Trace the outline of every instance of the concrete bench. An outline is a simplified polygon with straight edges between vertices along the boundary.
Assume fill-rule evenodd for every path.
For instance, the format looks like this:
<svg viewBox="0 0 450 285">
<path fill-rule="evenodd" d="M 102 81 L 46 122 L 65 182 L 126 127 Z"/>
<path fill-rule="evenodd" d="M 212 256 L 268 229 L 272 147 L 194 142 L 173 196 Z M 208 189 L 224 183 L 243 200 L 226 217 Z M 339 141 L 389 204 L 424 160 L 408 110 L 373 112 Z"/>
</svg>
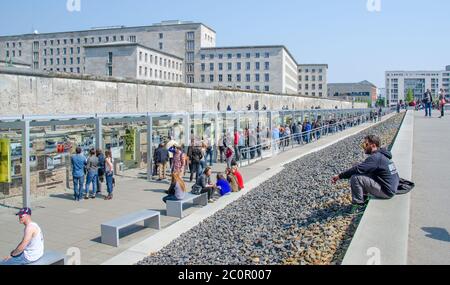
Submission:
<svg viewBox="0 0 450 285">
<path fill-rule="evenodd" d="M 190 193 L 186 193 L 184 198 L 183 200 L 173 201 L 167 201 L 166 207 L 167 211 L 167 216 L 181 218 L 179 219 L 183 218 L 183 205 L 186 203 L 190 203 L 190 202 L 196 205 L 206 206 L 208 203 L 208 197 L 207 193 L 204 193 L 200 195 L 194 195 Z"/>
<path fill-rule="evenodd" d="M 133 225 L 143 221 L 146 228 L 153 228 L 159 230 L 160 228 L 160 213 L 155 211 L 149 210 L 143 210 L 108 222 L 101 225 L 101 242 L 104 244 L 110 245 L 115 247 L 119 247 L 119 230 Z"/>
<path fill-rule="evenodd" d="M 28 264 L 29 265 L 33 266 L 38 265 L 65 265 L 65 254 L 53 251 L 46 251 L 43 256 L 38 260 L 32 263 Z"/>
</svg>

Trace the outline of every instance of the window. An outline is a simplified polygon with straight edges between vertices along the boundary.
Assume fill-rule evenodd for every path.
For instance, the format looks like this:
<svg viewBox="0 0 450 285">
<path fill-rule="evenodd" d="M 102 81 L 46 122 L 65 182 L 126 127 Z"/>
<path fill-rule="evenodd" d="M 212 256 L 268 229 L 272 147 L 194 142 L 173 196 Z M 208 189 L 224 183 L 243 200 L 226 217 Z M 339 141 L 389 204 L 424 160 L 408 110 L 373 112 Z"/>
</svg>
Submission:
<svg viewBox="0 0 450 285">
<path fill-rule="evenodd" d="M 142 66 L 139 66 L 139 75 L 142 76 Z"/>
<path fill-rule="evenodd" d="M 201 71 L 205 71 L 205 65 L 203 62 L 201 65 Z"/>
<path fill-rule="evenodd" d="M 54 40 L 51 40 L 50 42 L 53 47 L 54 44 Z"/>
<path fill-rule="evenodd" d="M 228 64 L 228 70 L 232 70 L 232 63 L 228 63 L 227 66 Z"/>
<path fill-rule="evenodd" d="M 214 82 L 214 75 L 211 74 L 210 77 L 210 82 Z"/>
<path fill-rule="evenodd" d="M 158 65 L 158 56 L 155 56 L 155 64 Z"/>
<path fill-rule="evenodd" d="M 251 54 L 250 53 L 246 53 L 246 58 L 250 58 L 251 56 Z"/>
<path fill-rule="evenodd" d="M 63 48 L 63 54 L 66 55 L 67 53 L 67 48 Z"/>
<path fill-rule="evenodd" d="M 44 42 L 44 46 L 47 46 L 47 40 L 44 40 L 43 44 Z"/>
<path fill-rule="evenodd" d="M 81 64 L 81 60 L 80 57 L 77 57 L 77 64 Z"/>
<path fill-rule="evenodd" d="M 256 58 L 260 58 L 260 53 L 256 53 L 255 56 Z"/>
<path fill-rule="evenodd" d="M 265 70 L 269 70 L 270 68 L 270 62 L 265 62 Z"/>
<path fill-rule="evenodd" d="M 269 58 L 270 57 L 270 53 L 268 52 L 266 52 L 264 56 L 265 58 Z"/>
<path fill-rule="evenodd" d="M 270 91 L 270 87 L 269 86 L 265 86 L 264 89 L 265 92 L 269 92 Z"/>
<path fill-rule="evenodd" d="M 258 62 L 255 63 L 255 68 L 256 70 L 260 70 L 260 63 Z"/>
<path fill-rule="evenodd" d="M 246 62 L 246 70 L 250 70 L 251 68 L 251 63 L 250 62 Z"/>
<path fill-rule="evenodd" d="M 319 69 L 319 73 L 323 73 L 323 69 Z"/>
<path fill-rule="evenodd" d="M 309 76 L 307 75 L 305 75 L 305 81 L 309 81 Z"/>
<path fill-rule="evenodd" d="M 102 41 L 102 37 L 98 37 L 98 42 L 101 43 Z"/>
<path fill-rule="evenodd" d="M 193 41 L 187 41 L 187 50 L 194 50 L 195 48 L 195 42 Z"/>
<path fill-rule="evenodd" d="M 46 67 L 47 63 L 47 59 L 44 59 L 44 64 Z"/>
<path fill-rule="evenodd" d="M 15 50 L 13 50 L 12 53 L 12 57 L 15 57 L 16 53 L 15 55 Z"/>
<path fill-rule="evenodd" d="M 60 65 L 60 59 L 58 57 L 56 60 L 56 64 L 59 65 Z"/>
<path fill-rule="evenodd" d="M 57 48 L 56 50 L 56 54 L 59 55 L 60 55 L 60 48 Z M 50 52 L 52 56 L 53 54 L 53 49 L 50 49 Z"/>
<path fill-rule="evenodd" d="M 105 38 L 106 43 L 107 42 L 109 42 L 109 37 L 107 35 Z"/>
<path fill-rule="evenodd" d="M 133 43 L 137 42 L 136 41 L 136 36 L 129 36 L 129 41 Z"/>
<path fill-rule="evenodd" d="M 8 50 L 6 52 L 6 57 L 9 58 L 10 54 Z"/>
<path fill-rule="evenodd" d="M 219 63 L 219 70 L 222 71 L 223 69 L 223 63 Z"/>
<path fill-rule="evenodd" d="M 88 38 L 84 38 L 85 45 L 86 44 L 88 43 Z"/>
<path fill-rule="evenodd" d="M 257 91 L 260 91 L 260 86 L 255 86 L 255 90 Z"/>
<path fill-rule="evenodd" d="M 113 36 L 113 41 L 116 42 L 117 40 L 117 36 Z"/>
<path fill-rule="evenodd" d="M 228 82 L 232 82 L 232 75 L 230 74 L 228 74 Z"/>
<path fill-rule="evenodd" d="M 150 55 L 150 63 L 153 64 L 153 55 Z"/>
<path fill-rule="evenodd" d="M 139 61 L 142 61 L 143 53 L 141 50 L 139 53 Z"/>
<path fill-rule="evenodd" d="M 205 83 L 205 75 L 201 75 L 201 82 L 204 83 Z"/>
<path fill-rule="evenodd" d="M 70 54 L 74 54 L 74 48 L 72 46 L 70 49 Z"/>
<path fill-rule="evenodd" d="M 73 65 L 74 63 L 74 59 L 72 58 L 70 58 L 70 64 Z"/>
<path fill-rule="evenodd" d="M 237 66 L 237 70 L 241 70 L 241 65 L 243 65 L 239 62 L 238 61 L 236 68 Z"/>
<path fill-rule="evenodd" d="M 245 86 L 247 87 L 244 89 L 249 90 L 252 88 L 250 86 Z"/>
<path fill-rule="evenodd" d="M 269 74 L 265 74 L 265 82 L 269 82 L 270 80 L 270 75 Z"/>
<path fill-rule="evenodd" d="M 214 71 L 214 63 L 210 63 L 210 71 Z"/>
<path fill-rule="evenodd" d="M 227 53 L 227 58 L 230 59 L 232 59 L 232 54 L 230 52 L 228 55 Z"/>
<path fill-rule="evenodd" d="M 312 77 L 312 81 L 316 81 L 316 76 L 314 74 Z"/>
<path fill-rule="evenodd" d="M 162 66 L 163 64 L 163 60 L 160 56 L 159 61 L 159 65 Z"/>
<path fill-rule="evenodd" d="M 112 66 L 109 66 L 108 69 L 108 76 L 112 76 L 113 74 L 112 70 Z M 77 70 L 78 68 L 78 73 L 80 73 L 80 69 L 78 66 Z"/>
<path fill-rule="evenodd" d="M 260 82 L 260 74 L 255 74 L 255 80 L 256 82 Z"/>
<path fill-rule="evenodd" d="M 223 82 L 223 76 L 221 73 L 219 76 L 219 82 Z"/>
<path fill-rule="evenodd" d="M 194 40 L 195 38 L 195 33 L 193 32 L 187 32 L 186 36 L 188 40 Z"/>
<path fill-rule="evenodd" d="M 163 48 L 163 43 L 159 43 L 159 49 L 162 50 Z"/>
<path fill-rule="evenodd" d="M 210 60 L 213 60 L 214 58 L 214 54 L 210 54 L 209 57 Z"/>
<path fill-rule="evenodd" d="M 63 58 L 63 64 L 66 65 L 67 65 L 67 58 Z"/>
<path fill-rule="evenodd" d="M 321 74 L 319 77 L 319 81 L 323 81 L 323 76 Z"/>
<path fill-rule="evenodd" d="M 250 74 L 246 74 L 246 82 L 250 82 L 251 80 L 251 75 Z"/>
<path fill-rule="evenodd" d="M 159 39 L 163 39 L 164 37 L 163 33 L 159 33 Z"/>
<path fill-rule="evenodd" d="M 53 65 L 54 63 L 54 61 L 52 57 L 50 60 L 50 65 Z"/>
<path fill-rule="evenodd" d="M 154 69 L 150 68 L 149 76 L 152 77 L 153 77 L 153 70 Z"/>
<path fill-rule="evenodd" d="M 241 74 L 237 74 L 236 77 L 237 82 L 241 82 Z"/>
<path fill-rule="evenodd" d="M 323 84 L 319 84 L 319 90 L 323 90 Z"/>
<path fill-rule="evenodd" d="M 206 59 L 206 55 L 205 54 L 201 54 L 201 60 L 205 60 Z"/>
<path fill-rule="evenodd" d="M 223 59 L 223 54 L 219 54 L 218 57 L 219 59 Z"/>
<path fill-rule="evenodd" d="M 67 46 L 67 39 L 65 39 L 63 41 L 65 46 L 66 44 Z"/>
<path fill-rule="evenodd" d="M 144 76 L 147 77 L 148 75 L 148 69 L 149 68 L 145 67 L 144 72 Z"/>
<path fill-rule="evenodd" d="M 81 48 L 79 47 L 77 47 L 77 53 L 80 54 L 81 52 Z"/>
<path fill-rule="evenodd" d="M 124 36 L 122 34 L 120 37 L 121 42 L 122 41 L 124 41 Z"/>
<path fill-rule="evenodd" d="M 163 63 L 164 61 L 164 67 L 167 67 L 167 59 L 164 59 Z"/>
<path fill-rule="evenodd" d="M 73 68 L 70 68 L 70 72 L 73 73 Z"/>
<path fill-rule="evenodd" d="M 237 58 L 240 59 L 241 59 L 241 53 L 237 53 Z"/>
</svg>

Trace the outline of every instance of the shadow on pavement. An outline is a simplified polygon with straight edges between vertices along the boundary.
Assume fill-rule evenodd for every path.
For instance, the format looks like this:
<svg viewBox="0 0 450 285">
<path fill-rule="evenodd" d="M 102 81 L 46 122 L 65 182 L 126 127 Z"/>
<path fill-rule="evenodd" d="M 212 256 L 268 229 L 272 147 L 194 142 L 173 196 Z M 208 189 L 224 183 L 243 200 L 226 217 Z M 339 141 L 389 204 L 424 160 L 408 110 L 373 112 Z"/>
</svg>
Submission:
<svg viewBox="0 0 450 285">
<path fill-rule="evenodd" d="M 437 240 L 446 242 L 450 242 L 450 235 L 448 231 L 446 229 L 434 227 L 423 227 L 422 230 L 427 233 L 426 236 L 426 237 Z"/>
</svg>

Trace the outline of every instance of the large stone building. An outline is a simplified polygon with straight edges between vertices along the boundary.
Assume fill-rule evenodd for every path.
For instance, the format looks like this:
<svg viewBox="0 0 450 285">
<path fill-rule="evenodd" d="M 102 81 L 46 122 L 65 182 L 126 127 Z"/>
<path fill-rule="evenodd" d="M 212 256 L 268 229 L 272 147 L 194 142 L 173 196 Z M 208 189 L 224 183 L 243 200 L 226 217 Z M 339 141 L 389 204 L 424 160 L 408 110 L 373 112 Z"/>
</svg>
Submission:
<svg viewBox="0 0 450 285">
<path fill-rule="evenodd" d="M 328 83 L 328 93 L 330 97 L 339 97 L 343 99 L 356 101 L 363 102 L 371 102 L 373 106 L 377 100 L 377 87 L 372 83 L 368 81 L 364 81 L 356 83 Z"/>
<path fill-rule="evenodd" d="M 444 71 L 387 71 L 385 79 L 386 81 L 386 94 L 389 105 L 394 106 L 401 101 L 405 102 L 406 96 L 409 90 L 413 92 L 415 100 L 420 100 L 423 98 L 423 94 L 429 89 L 434 97 L 437 98 L 441 88 L 444 89 L 447 99 L 450 99 L 450 66 L 447 66 Z"/>
<path fill-rule="evenodd" d="M 298 91 L 300 95 L 308 96 L 321 97 L 328 97 L 327 83 L 328 73 L 328 64 L 298 64 L 298 80 L 299 82 L 298 87 Z"/>
<path fill-rule="evenodd" d="M 199 57 L 195 72 L 197 76 L 196 81 L 196 85 L 200 87 L 211 88 L 220 87 L 267 92 L 289 94 L 298 94 L 297 62 L 285 46 L 243 46 L 241 47 L 232 47 L 202 48 Z"/>
<path fill-rule="evenodd" d="M 184 83 L 183 70 L 183 59 L 136 43 L 124 42 L 117 42 L 113 43 L 109 43 L 85 46 L 85 70 L 87 74 L 118 77 L 145 80 L 149 80 L 161 82 Z"/>
<path fill-rule="evenodd" d="M 77 73 L 86 73 L 85 58 L 85 46 L 115 42 L 128 42 L 137 43 L 149 48 L 170 54 L 184 59 L 184 83 L 194 83 L 195 75 L 194 67 L 196 58 L 201 48 L 216 47 L 216 32 L 202 23 L 197 23 L 174 21 L 167 21 L 159 24 L 137 27 L 125 27 L 95 28 L 90 30 L 67 32 L 17 35 L 0 37 L 0 58 L 7 61 L 10 59 L 22 61 L 31 65 L 34 70 Z"/>
</svg>

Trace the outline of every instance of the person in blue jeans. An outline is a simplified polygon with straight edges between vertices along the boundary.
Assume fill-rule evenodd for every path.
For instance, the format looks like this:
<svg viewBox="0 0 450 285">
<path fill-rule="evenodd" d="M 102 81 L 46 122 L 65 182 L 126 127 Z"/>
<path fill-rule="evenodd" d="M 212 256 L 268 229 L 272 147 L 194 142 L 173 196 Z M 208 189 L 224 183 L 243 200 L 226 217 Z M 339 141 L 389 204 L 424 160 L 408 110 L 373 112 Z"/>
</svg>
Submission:
<svg viewBox="0 0 450 285">
<path fill-rule="evenodd" d="M 431 117 L 432 115 L 432 106 L 433 98 L 430 90 L 428 89 L 426 93 L 424 95 L 423 101 L 425 105 L 425 116 L 427 117 Z"/>
<path fill-rule="evenodd" d="M 107 150 L 109 151 L 105 151 L 105 174 L 108 196 L 105 197 L 105 200 L 112 200 L 113 196 L 113 187 L 114 187 L 113 183 L 114 175 L 113 170 L 112 155 L 111 151 Z"/>
<path fill-rule="evenodd" d="M 91 149 L 89 158 L 87 160 L 87 166 L 86 164 L 87 172 L 87 177 L 85 193 L 85 199 L 90 199 L 88 198 L 94 199 L 96 198 L 97 190 L 98 168 L 99 162 L 95 149 Z M 89 192 L 90 184 L 92 184 L 92 193 L 89 197 Z"/>
<path fill-rule="evenodd" d="M 84 182 L 85 178 L 85 169 L 87 162 L 86 158 L 85 157 L 82 153 L 82 149 L 80 147 L 76 147 L 76 154 L 71 157 L 72 170 L 74 189 L 74 199 L 75 201 L 79 201 L 82 199 Z"/>
</svg>

